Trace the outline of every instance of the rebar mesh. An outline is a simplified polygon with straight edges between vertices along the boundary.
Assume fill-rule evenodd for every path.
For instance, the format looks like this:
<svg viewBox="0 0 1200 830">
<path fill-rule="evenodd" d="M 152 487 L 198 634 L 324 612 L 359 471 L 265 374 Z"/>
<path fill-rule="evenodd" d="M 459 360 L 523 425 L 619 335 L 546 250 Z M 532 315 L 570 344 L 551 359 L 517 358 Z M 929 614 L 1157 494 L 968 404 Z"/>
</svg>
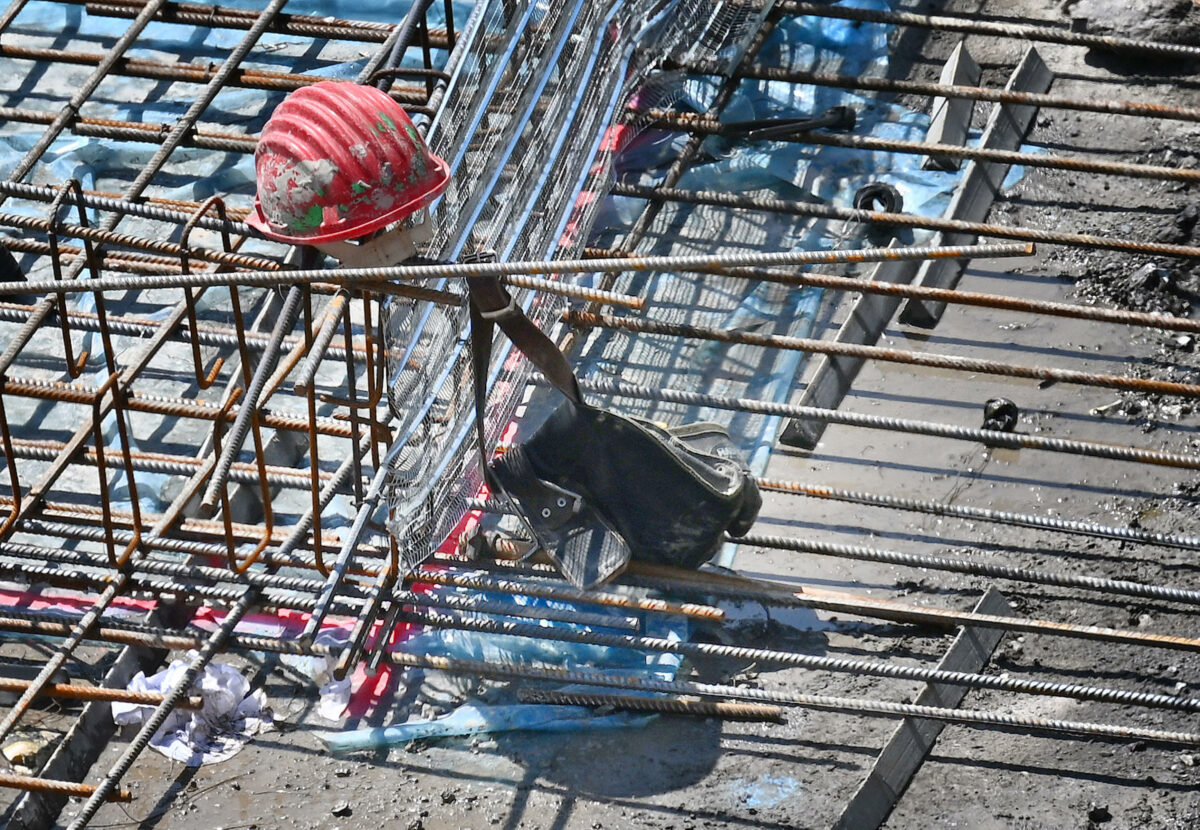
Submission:
<svg viewBox="0 0 1200 830">
<path fill-rule="evenodd" d="M 655 2 L 516 5 L 488 4 L 480 14 L 480 31 L 429 135 L 432 148 L 451 162 L 456 182 L 432 211 L 436 229 L 430 252 L 442 258 L 489 250 L 508 260 L 575 256 L 581 252 L 599 201 L 613 178 L 612 167 L 626 102 L 644 88 L 653 68 L 687 44 L 688 55 L 715 59 L 732 42 L 754 29 L 745 5 L 696 1 Z M 482 482 L 472 427 L 473 409 L 464 311 L 392 304 L 389 314 L 390 391 L 398 421 L 414 424 L 392 469 L 389 525 L 409 569 L 427 557 L 467 512 L 467 499 L 479 493 Z M 486 422 L 489 444 L 500 441 L 526 391 L 531 365 L 502 342 L 493 363 Z M 520 291 L 515 294 L 536 324 L 552 331 L 567 303 L 564 297 Z M 417 354 L 441 356 L 440 373 L 435 378 Z"/>
</svg>

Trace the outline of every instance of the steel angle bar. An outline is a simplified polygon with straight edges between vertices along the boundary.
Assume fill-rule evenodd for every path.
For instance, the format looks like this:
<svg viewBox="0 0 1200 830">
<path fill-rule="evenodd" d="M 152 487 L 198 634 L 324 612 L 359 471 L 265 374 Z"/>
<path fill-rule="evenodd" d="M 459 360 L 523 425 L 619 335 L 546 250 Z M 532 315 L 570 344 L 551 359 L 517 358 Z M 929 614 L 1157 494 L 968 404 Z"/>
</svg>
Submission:
<svg viewBox="0 0 1200 830">
<path fill-rule="evenodd" d="M 982 223 L 987 217 L 1009 171 L 1007 164 L 973 160 L 969 163 L 945 213 L 943 218 Z M 1005 103 L 992 109 L 980 141 L 981 146 L 1010 150 L 1018 149 L 1038 112 L 1037 105 Z M 1020 91 L 1024 96 L 1048 89 L 1054 76 L 1031 45 L 1026 51 L 1005 87 L 1006 91 Z M 928 328 L 935 327 L 945 308 L 945 303 L 909 299 L 900 315 L 901 322 Z M 962 268 L 932 267 L 927 263 L 921 265 L 913 281 L 914 285 L 950 289 L 956 288 L 963 272 Z M 975 240 L 972 235 L 940 233 L 935 238 L 936 243 L 967 244 Z"/>
<path fill-rule="evenodd" d="M 918 770 L 944 728 L 945 722 L 906 718 L 895 730 L 851 800 L 845 805 L 832 830 L 875 830 L 882 825 Z M 939 670 L 964 669 L 978 672 L 986 666 L 1003 635 L 997 630 L 979 630 L 963 627 L 937 666 Z M 966 692 L 965 688 L 932 683 L 925 686 L 915 700 L 914 704 L 954 708 L 959 707 Z M 975 607 L 977 613 L 1012 614 L 1012 609 L 1002 595 L 993 588 L 983 595 Z"/>
<path fill-rule="evenodd" d="M 1006 432 L 967 427 L 950 424 L 855 412 L 838 409 L 823 409 L 749 398 L 731 398 L 668 388 L 642 386 L 612 379 L 580 380 L 581 389 L 597 394 L 662 401 L 700 407 L 706 407 L 787 417 L 819 420 L 842 425 L 977 442 L 989 447 L 1012 449 L 1031 449 L 1187 469 L 1200 469 L 1200 456 L 1111 444 L 1090 442 L 1017 432 Z M 544 386 L 547 382 L 539 378 L 536 383 Z"/>
<path fill-rule="evenodd" d="M 988 19 L 978 15 L 964 16 L 933 15 L 909 12 L 872 9 L 820 3 L 786 0 L 775 5 L 779 12 L 785 14 L 823 17 L 927 28 L 944 32 L 987 35 L 1030 41 L 1080 46 L 1106 51 L 1152 54 L 1170 58 L 1191 59 L 1200 58 L 1200 47 L 1130 38 L 1090 34 L 1066 29 L 1001 19 Z"/>
<path fill-rule="evenodd" d="M 840 405 L 865 362 L 865 358 L 846 355 L 822 354 L 805 377 L 804 390 L 797 403 L 801 406 L 835 409 Z M 888 325 L 900 303 L 900 297 L 884 293 L 864 293 L 855 298 L 846 316 L 830 342 L 873 346 Z M 811 449 L 815 448 L 827 422 L 818 420 L 787 421 L 780 431 L 778 441 L 785 445 Z M 879 285 L 893 284 L 903 285 L 912 281 L 921 264 L 910 261 L 890 261 L 876 264 L 869 275 L 869 282 Z"/>
<path fill-rule="evenodd" d="M 800 694 L 720 684 L 619 677 L 606 672 L 523 666 L 392 652 L 385 659 L 395 666 L 431 669 L 474 677 L 489 677 L 601 686 L 635 690 L 744 700 L 872 716 L 932 718 L 952 723 L 989 728 L 1086 736 L 1127 741 L 1142 741 L 1193 746 L 1200 745 L 1200 734 L 1105 724 L 1040 718 L 995 711 L 945 708 L 867 699 Z"/>
<path fill-rule="evenodd" d="M 939 353 L 921 352 L 782 335 L 767 335 L 670 322 L 648 318 L 625 317 L 569 311 L 562 317 L 569 325 L 584 328 L 601 328 L 645 334 L 653 334 L 756 346 L 767 348 L 797 350 L 811 353 L 854 357 L 902 364 L 1035 380 L 1060 382 L 1078 385 L 1194 398 L 1200 396 L 1200 385 L 1146 379 L 1040 366 L 1029 366 Z"/>
<path fill-rule="evenodd" d="M 966 144 L 974 110 L 974 102 L 968 99 L 939 96 L 933 99 L 931 111 L 930 125 L 925 137 L 930 143 L 962 146 Z M 939 84 L 979 86 L 982 70 L 966 48 L 965 38 L 955 46 L 943 67 L 939 79 Z M 958 158 L 929 154 L 922 159 L 922 169 L 937 169 L 947 171 L 955 171 L 960 167 Z"/>
<path fill-rule="evenodd" d="M 365 284 L 376 290 L 375 283 L 397 280 L 418 280 L 452 278 L 483 278 L 546 274 L 620 273 L 624 271 L 689 270 L 701 271 L 722 268 L 858 263 L 891 260 L 939 258 L 1024 257 L 1034 253 L 1033 245 L 1001 243 L 974 246 L 878 248 L 835 251 L 756 253 L 683 256 L 628 256 L 604 259 L 534 260 L 502 263 L 450 263 L 434 265 L 404 265 L 387 267 L 276 271 L 248 271 L 162 276 L 108 276 L 88 281 L 86 286 L 47 280 L 30 280 L 20 284 L 0 283 L 0 296 L 33 293 L 80 293 L 237 285 L 242 286 L 271 286 L 298 283 L 328 282 L 341 285 Z M 210 251 L 215 262 L 222 256 Z"/>
<path fill-rule="evenodd" d="M 759 480 L 759 486 L 765 489 L 789 494 L 875 506 L 884 508 L 1034 528 L 1058 532 L 1200 551 L 1200 537 L 1157 532 L 1135 527 L 1119 527 L 1097 523 L 1018 513 L 987 508 L 958 505 L 806 484 L 802 482 L 763 478 Z"/>
</svg>

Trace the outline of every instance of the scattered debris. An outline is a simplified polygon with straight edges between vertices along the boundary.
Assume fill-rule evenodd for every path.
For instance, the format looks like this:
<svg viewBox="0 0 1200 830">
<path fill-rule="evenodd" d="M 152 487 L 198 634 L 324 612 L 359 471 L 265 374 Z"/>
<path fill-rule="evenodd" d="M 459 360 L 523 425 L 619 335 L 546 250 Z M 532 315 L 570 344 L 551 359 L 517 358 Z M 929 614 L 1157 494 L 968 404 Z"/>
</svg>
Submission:
<svg viewBox="0 0 1200 830">
<path fill-rule="evenodd" d="M 985 404 L 982 429 L 1005 432 L 1012 432 L 1018 423 L 1020 414 L 1019 409 L 1012 400 L 1002 397 L 990 398 Z"/>
<path fill-rule="evenodd" d="M 218 663 L 209 663 L 201 676 L 191 683 L 190 691 L 201 696 L 204 705 L 198 710 L 174 710 L 150 742 L 150 746 L 170 758 L 190 766 L 222 762 L 236 755 L 252 737 L 273 728 L 273 717 L 263 690 L 251 690 L 248 681 L 233 667 Z M 191 650 L 186 658 L 173 661 L 167 668 L 149 677 L 140 672 L 130 681 L 129 690 L 168 693 L 180 682 L 197 653 Z M 155 707 L 124 703 L 112 703 L 113 721 L 121 726 L 142 723 L 153 713 Z"/>
<path fill-rule="evenodd" d="M 59 733 L 50 730 L 32 729 L 17 733 L 17 738 L 4 746 L 0 752 L 13 766 L 15 770 L 23 774 L 35 774 L 49 757 L 61 737 Z"/>
</svg>

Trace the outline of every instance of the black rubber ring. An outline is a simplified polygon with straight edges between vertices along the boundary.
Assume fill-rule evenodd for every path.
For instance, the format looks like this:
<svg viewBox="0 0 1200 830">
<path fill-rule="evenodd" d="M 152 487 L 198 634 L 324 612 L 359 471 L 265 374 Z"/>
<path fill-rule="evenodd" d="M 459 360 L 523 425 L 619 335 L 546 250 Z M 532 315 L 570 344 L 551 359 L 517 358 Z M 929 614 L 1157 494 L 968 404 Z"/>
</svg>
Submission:
<svg viewBox="0 0 1200 830">
<path fill-rule="evenodd" d="M 859 189 L 854 196 L 853 207 L 859 210 L 881 211 L 888 213 L 899 213 L 903 211 L 903 198 L 899 191 L 891 185 L 880 182 L 872 182 Z"/>
</svg>

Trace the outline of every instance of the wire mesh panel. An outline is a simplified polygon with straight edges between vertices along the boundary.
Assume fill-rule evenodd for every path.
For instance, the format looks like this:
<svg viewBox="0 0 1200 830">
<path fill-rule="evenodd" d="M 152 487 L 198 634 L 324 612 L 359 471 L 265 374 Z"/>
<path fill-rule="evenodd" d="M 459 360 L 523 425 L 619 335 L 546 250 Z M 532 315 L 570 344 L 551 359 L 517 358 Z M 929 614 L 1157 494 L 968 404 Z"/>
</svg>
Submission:
<svg viewBox="0 0 1200 830">
<path fill-rule="evenodd" d="M 639 94 L 661 101 L 678 92 L 678 73 L 656 76 L 671 55 L 684 54 L 714 59 L 753 30 L 763 11 L 739 4 L 697 2 L 537 4 L 485 4 L 479 12 L 480 34 L 473 49 L 468 49 L 429 137 L 433 148 L 451 163 L 455 182 L 432 212 L 436 228 L 432 252 L 450 259 L 462 252 L 491 251 L 505 260 L 569 257 L 581 253 L 601 198 L 613 178 L 613 157 L 634 131 L 623 123 L 629 100 Z M 480 492 L 482 484 L 472 426 L 473 410 L 464 311 L 393 303 L 389 309 L 393 338 L 389 349 L 393 409 L 401 423 L 412 423 L 392 470 L 389 526 L 409 567 L 426 558 L 467 513 L 467 500 Z M 532 367 L 502 343 L 494 359 L 487 411 L 487 437 L 493 445 L 501 439 L 525 393 Z M 563 296 L 514 292 L 536 324 L 551 331 L 568 304 Z M 413 358 L 417 354 L 442 357 L 443 363 Z"/>
</svg>

